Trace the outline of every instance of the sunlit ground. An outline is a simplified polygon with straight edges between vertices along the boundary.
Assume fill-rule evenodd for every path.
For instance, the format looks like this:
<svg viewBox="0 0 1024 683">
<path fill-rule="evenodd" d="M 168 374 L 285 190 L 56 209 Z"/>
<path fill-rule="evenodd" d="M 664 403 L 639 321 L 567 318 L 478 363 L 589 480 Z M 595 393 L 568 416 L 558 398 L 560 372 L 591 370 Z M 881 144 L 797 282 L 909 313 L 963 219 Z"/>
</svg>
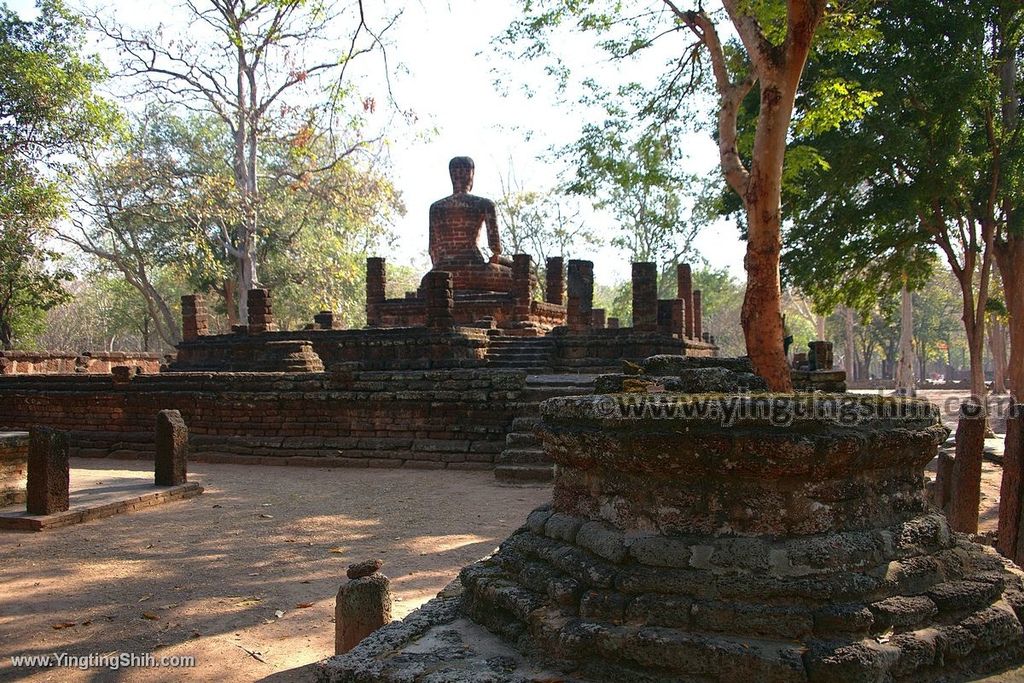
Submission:
<svg viewBox="0 0 1024 683">
<path fill-rule="evenodd" d="M 194 464 L 189 475 L 207 489 L 199 498 L 40 534 L 0 532 L 0 679 L 72 681 L 197 679 L 235 681 L 308 679 L 307 665 L 333 654 L 333 602 L 349 562 L 380 556 L 396 597 L 394 618 L 401 618 L 453 580 L 461 567 L 488 553 L 524 520 L 529 511 L 550 498 L 549 488 L 502 488 L 495 485 L 491 473 L 341 469 Z M 75 654 L 129 652 L 196 656 L 198 667 L 172 672 L 149 669 L 109 672 L 56 669 L 31 672 L 11 670 L 10 655 L 66 652 Z M 150 470 L 151 463 L 76 460 L 73 468 Z"/>
</svg>

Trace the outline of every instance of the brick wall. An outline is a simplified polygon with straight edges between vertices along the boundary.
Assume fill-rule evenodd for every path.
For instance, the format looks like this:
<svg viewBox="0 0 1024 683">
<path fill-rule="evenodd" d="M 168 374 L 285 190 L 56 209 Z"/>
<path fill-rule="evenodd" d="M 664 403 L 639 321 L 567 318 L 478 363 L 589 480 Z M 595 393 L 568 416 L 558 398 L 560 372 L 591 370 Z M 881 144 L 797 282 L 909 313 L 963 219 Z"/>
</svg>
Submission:
<svg viewBox="0 0 1024 683">
<path fill-rule="evenodd" d="M 309 341 L 326 368 L 339 362 L 357 363 L 364 369 L 377 369 L 401 367 L 427 368 L 436 367 L 469 367 L 482 364 L 486 353 L 487 340 L 485 331 L 463 328 L 447 332 L 418 328 L 342 330 L 308 330 L 247 335 L 241 334 L 206 336 L 179 344 L 177 358 L 171 367 L 178 371 L 202 371 L 239 372 L 257 369 L 253 361 L 264 356 L 267 343 L 281 341 Z"/>
<path fill-rule="evenodd" d="M 178 373 L 136 376 L 121 385 L 108 376 L 0 377 L 0 429 L 25 430 L 36 423 L 73 431 L 73 456 L 145 457 L 152 453 L 155 415 L 161 409 L 180 409 L 190 429 L 194 458 L 202 460 L 388 467 L 489 469 L 502 448 L 513 419 L 518 413 L 525 372 L 460 369 L 394 372 L 338 371 L 332 374 Z"/>
<path fill-rule="evenodd" d="M 136 368 L 146 373 L 159 373 L 163 356 L 154 353 L 110 352 L 86 352 L 79 354 L 56 352 L 0 351 L 0 375 L 45 374 L 61 374 L 84 373 L 99 374 L 110 373 L 113 366 L 127 366 Z"/>
</svg>

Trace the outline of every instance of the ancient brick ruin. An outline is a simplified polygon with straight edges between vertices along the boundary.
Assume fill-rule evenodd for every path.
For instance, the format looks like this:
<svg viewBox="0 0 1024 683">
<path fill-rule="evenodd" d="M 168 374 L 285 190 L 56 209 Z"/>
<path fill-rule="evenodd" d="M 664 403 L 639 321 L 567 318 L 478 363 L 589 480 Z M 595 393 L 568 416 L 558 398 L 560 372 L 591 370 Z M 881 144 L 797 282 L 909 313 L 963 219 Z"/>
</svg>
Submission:
<svg viewBox="0 0 1024 683">
<path fill-rule="evenodd" d="M 933 405 L 912 399 L 851 396 L 689 393 L 695 387 L 721 387 L 729 371 L 662 359 L 649 364 L 649 378 L 660 377 L 661 388 L 627 387 L 626 393 L 551 399 L 543 404 L 540 437 L 558 467 L 551 504 L 536 510 L 492 556 L 465 568 L 456 582 L 417 612 L 376 632 L 348 654 L 325 661 L 318 670 L 320 681 L 480 680 L 669 681 L 814 681 L 827 682 L 928 680 L 993 671 L 1024 660 L 1022 572 L 993 551 L 951 531 L 944 517 L 925 500 L 923 469 L 947 434 Z M 736 375 L 733 389 L 750 379 Z M 665 391 L 673 383 L 685 393 Z"/>
</svg>

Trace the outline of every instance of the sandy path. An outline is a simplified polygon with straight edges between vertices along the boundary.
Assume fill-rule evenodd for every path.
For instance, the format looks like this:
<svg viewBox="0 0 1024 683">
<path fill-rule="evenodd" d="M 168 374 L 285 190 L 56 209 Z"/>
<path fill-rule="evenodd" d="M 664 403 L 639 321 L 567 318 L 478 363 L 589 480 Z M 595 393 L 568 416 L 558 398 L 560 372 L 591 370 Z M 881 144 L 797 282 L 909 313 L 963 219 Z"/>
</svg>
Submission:
<svg viewBox="0 0 1024 683">
<path fill-rule="evenodd" d="M 451 581 L 461 567 L 490 552 L 538 505 L 550 499 L 548 488 L 504 488 L 495 486 L 492 473 L 259 467 L 194 463 L 190 475 L 207 489 L 199 498 L 50 532 L 0 534 L 0 679 L 40 681 L 277 680 L 308 680 L 308 665 L 333 653 L 333 601 L 349 561 L 381 556 L 396 596 L 395 617 L 400 619 Z M 192 669 L 99 671 L 11 669 L 10 655 L 63 653 L 83 654 L 116 651 L 196 656 L 198 666 Z M 79 460 L 72 467 L 150 470 L 150 463 Z"/>
</svg>

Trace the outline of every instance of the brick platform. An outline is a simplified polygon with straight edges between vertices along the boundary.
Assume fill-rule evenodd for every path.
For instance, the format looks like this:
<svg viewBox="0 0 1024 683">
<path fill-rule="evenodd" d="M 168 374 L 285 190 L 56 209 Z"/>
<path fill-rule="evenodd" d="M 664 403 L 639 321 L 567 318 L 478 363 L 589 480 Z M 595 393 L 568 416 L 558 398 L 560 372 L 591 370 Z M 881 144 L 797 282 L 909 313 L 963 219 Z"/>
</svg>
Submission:
<svg viewBox="0 0 1024 683">
<path fill-rule="evenodd" d="M 31 515 L 25 512 L 23 505 L 10 505 L 0 508 L 0 530 L 15 531 L 42 531 L 95 520 L 119 514 L 131 512 L 178 500 L 192 498 L 202 493 L 203 489 L 197 482 L 169 487 L 154 487 L 152 476 L 136 471 L 122 471 L 79 469 L 73 469 L 71 476 L 70 510 L 49 515 Z"/>
</svg>

